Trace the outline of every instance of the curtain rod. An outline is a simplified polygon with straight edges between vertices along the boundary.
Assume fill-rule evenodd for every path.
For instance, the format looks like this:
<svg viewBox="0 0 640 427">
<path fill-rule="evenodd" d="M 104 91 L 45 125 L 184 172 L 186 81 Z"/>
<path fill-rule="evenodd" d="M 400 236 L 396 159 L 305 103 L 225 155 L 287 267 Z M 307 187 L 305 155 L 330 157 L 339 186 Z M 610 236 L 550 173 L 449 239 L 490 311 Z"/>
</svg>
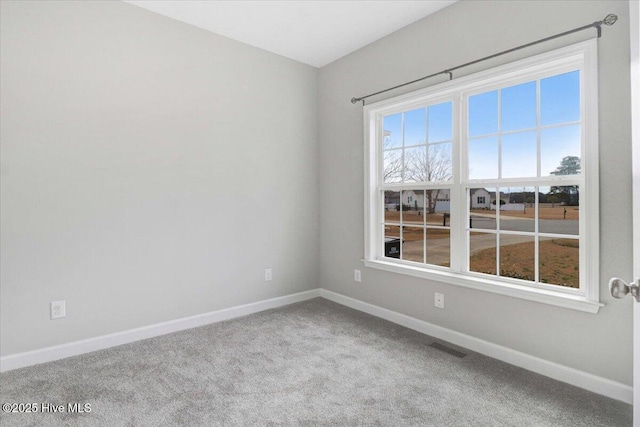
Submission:
<svg viewBox="0 0 640 427">
<path fill-rule="evenodd" d="M 355 97 L 351 98 L 351 103 L 354 104 L 360 101 L 365 105 L 365 100 L 370 97 L 412 84 L 436 76 L 445 74 L 449 74 L 449 80 L 453 79 L 453 71 L 484 61 L 535 45 L 581 31 L 591 28 L 596 28 L 597 32 L 597 38 L 601 38 L 602 32 L 601 25 L 612 26 L 617 21 L 618 16 L 614 14 L 608 14 L 603 20 L 594 22 L 590 24 L 579 27 L 541 39 L 506 50 L 460 65 L 401 84 L 396 86 L 360 97 Z"/>
</svg>

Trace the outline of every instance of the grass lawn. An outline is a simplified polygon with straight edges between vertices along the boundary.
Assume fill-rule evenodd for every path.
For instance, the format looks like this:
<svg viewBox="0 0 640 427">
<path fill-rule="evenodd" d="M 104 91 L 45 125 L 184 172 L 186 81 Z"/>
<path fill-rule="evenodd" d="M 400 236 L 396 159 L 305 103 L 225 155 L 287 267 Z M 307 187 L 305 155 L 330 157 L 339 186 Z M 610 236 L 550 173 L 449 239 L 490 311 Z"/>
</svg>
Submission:
<svg viewBox="0 0 640 427">
<path fill-rule="evenodd" d="M 575 288 L 579 288 L 579 249 L 577 240 L 567 239 L 554 239 L 540 242 L 540 281 L 545 283 L 554 284 Z M 501 276 L 512 277 L 527 280 L 534 280 L 533 262 L 534 242 L 529 243 L 520 243 L 501 247 Z M 470 270 L 495 275 L 496 265 L 495 247 L 479 251 L 470 257 Z"/>
<path fill-rule="evenodd" d="M 561 206 L 558 204 L 539 204 L 539 219 L 548 220 L 579 220 L 579 207 L 575 206 Z M 524 211 L 513 211 L 501 210 L 500 215 L 504 217 L 527 218 L 531 219 L 535 218 L 535 208 L 527 206 Z M 403 212 L 403 223 L 408 224 L 423 224 L 424 218 L 423 212 L 414 210 Z M 443 226 L 443 213 L 437 213 L 433 214 L 427 214 L 427 225 Z M 400 212 L 396 211 L 385 211 L 385 220 L 391 222 L 400 222 Z M 487 215 L 495 215 L 495 211 L 478 209 L 480 210 L 471 210 L 471 213 L 477 213 Z M 450 221 L 448 218 L 445 225 L 449 225 Z M 564 212 L 566 208 L 566 219 Z"/>
</svg>

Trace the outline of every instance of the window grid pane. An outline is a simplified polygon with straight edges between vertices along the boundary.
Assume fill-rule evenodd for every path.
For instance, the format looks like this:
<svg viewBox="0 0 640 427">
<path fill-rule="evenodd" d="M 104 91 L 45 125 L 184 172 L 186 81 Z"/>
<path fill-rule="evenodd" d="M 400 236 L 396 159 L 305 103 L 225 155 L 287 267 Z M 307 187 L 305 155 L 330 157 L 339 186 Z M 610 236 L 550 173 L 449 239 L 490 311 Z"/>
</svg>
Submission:
<svg viewBox="0 0 640 427">
<path fill-rule="evenodd" d="M 454 264 L 456 271 L 484 274 L 510 281 L 523 281 L 533 285 L 580 288 L 580 216 L 579 193 L 583 183 L 581 165 L 582 147 L 580 99 L 580 70 L 497 88 L 461 98 L 466 104 L 466 116 L 460 122 L 466 129 L 466 142 L 454 137 L 454 102 L 450 101 L 416 107 L 382 117 L 383 184 L 395 191 L 384 191 L 384 222 L 385 256 L 413 263 L 450 267 L 453 236 L 458 233 L 456 249 L 466 242 L 466 250 Z M 451 188 L 437 189 L 416 184 L 453 183 L 466 197 L 466 216 L 459 214 L 457 229 L 451 230 L 451 209 L 465 209 L 449 199 Z M 454 164 L 459 161 L 467 168 L 454 180 Z M 554 181 L 573 185 L 551 185 Z M 464 217 L 468 223 L 458 224 Z M 486 182 L 473 184 L 469 180 Z"/>
<path fill-rule="evenodd" d="M 580 175 L 581 139 L 580 131 L 581 121 L 579 85 L 580 81 L 580 71 L 567 73 L 472 95 L 467 98 L 468 117 L 467 122 L 467 149 L 468 167 L 466 172 L 469 180 L 477 180 L 503 178 L 531 178 L 558 175 Z"/>
<path fill-rule="evenodd" d="M 536 187 L 468 188 L 467 193 L 469 222 L 467 226 L 468 271 L 504 278 L 522 280 L 535 284 L 547 284 L 578 289 L 580 284 L 579 215 L 580 211 L 579 200 L 580 186 Z"/>
<path fill-rule="evenodd" d="M 382 192 L 384 219 L 382 226 L 384 242 L 384 257 L 443 267 L 450 267 L 450 231 L 451 219 L 450 204 L 451 200 L 449 188 L 431 188 L 426 190 L 407 189 L 398 191 L 388 190 Z"/>
<path fill-rule="evenodd" d="M 452 139 L 453 131 L 453 101 L 449 101 L 427 106 L 385 116 L 382 119 L 382 182 L 386 184 L 428 182 L 449 182 L 453 177 Z"/>
</svg>

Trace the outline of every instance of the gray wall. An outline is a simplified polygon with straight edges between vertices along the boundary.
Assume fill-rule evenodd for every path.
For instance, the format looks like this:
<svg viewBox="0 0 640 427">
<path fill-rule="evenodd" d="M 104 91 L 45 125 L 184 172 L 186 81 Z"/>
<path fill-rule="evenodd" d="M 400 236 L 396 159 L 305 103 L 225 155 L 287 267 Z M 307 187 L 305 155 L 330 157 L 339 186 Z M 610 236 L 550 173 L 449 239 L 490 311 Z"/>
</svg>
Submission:
<svg viewBox="0 0 640 427">
<path fill-rule="evenodd" d="M 632 383 L 631 300 L 615 301 L 607 295 L 606 282 L 611 275 L 631 278 L 631 195 L 628 3 L 608 1 L 553 2 L 535 1 L 461 1 L 376 42 L 321 69 L 319 80 L 319 126 L 321 214 L 321 284 L 325 288 L 504 346 L 626 384 Z M 604 18 L 609 13 L 617 13 L 621 20 L 614 26 L 605 28 L 599 43 L 601 214 L 601 301 L 607 305 L 595 315 L 371 269 L 363 268 L 363 129 L 362 106 L 349 103 L 349 98 L 373 92 L 524 43 Z M 457 74 L 465 74 L 594 36 L 595 30 L 495 60 Z M 443 311 L 433 307 L 434 292 L 445 293 L 446 307 Z M 438 79 L 403 90 L 394 91 L 394 95 L 436 83 Z M 353 268 L 363 269 L 361 284 L 353 281 Z"/>
<path fill-rule="evenodd" d="M 609 276 L 631 277 L 630 133 L 627 2 L 460 2 L 333 63 L 321 71 L 119 2 L 1 2 L 1 196 L 2 200 L 0 342 L 2 356 L 119 331 L 314 288 L 322 287 L 524 352 L 630 385 L 631 381 L 631 300 L 611 301 L 604 286 Z M 351 96 L 364 94 L 604 17 L 610 11 L 621 17 L 600 39 L 601 242 L 601 298 L 607 305 L 596 315 L 363 268 L 363 168 L 362 108 L 348 103 Z M 65 298 L 68 318 L 49 321 L 48 302 Z M 510 56 L 510 60 L 586 38 L 584 34 Z M 433 308 L 433 292 L 446 294 L 446 310 Z M 263 268 L 274 268 L 274 282 L 263 282 Z M 353 268 L 363 269 L 363 283 L 353 282 Z M 463 73 L 503 63 L 504 58 Z"/>
<path fill-rule="evenodd" d="M 1 355 L 8 355 L 315 288 L 319 286 L 317 135 L 317 73 L 316 69 L 120 2 L 1 2 L 2 179 L 1 294 Z M 49 321 L 49 301 L 62 299 L 67 301 L 67 319 Z M 273 267 L 274 281 L 264 283 L 264 268 Z"/>
</svg>

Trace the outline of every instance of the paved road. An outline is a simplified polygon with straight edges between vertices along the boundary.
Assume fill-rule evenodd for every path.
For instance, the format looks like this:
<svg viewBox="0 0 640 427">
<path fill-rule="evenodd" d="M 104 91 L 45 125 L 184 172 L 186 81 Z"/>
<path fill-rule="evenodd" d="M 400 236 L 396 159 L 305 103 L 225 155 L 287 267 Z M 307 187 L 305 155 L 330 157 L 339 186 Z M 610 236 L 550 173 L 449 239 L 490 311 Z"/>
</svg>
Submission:
<svg viewBox="0 0 640 427">
<path fill-rule="evenodd" d="M 579 220 L 549 220 L 541 219 L 539 222 L 539 232 L 544 233 L 575 235 L 579 234 Z M 535 223 L 534 219 L 522 218 L 517 218 L 502 216 L 500 219 L 501 230 L 535 232 Z M 496 221 L 494 217 L 477 214 L 472 214 L 470 223 L 472 228 L 477 229 L 483 229 L 496 230 Z"/>
</svg>

